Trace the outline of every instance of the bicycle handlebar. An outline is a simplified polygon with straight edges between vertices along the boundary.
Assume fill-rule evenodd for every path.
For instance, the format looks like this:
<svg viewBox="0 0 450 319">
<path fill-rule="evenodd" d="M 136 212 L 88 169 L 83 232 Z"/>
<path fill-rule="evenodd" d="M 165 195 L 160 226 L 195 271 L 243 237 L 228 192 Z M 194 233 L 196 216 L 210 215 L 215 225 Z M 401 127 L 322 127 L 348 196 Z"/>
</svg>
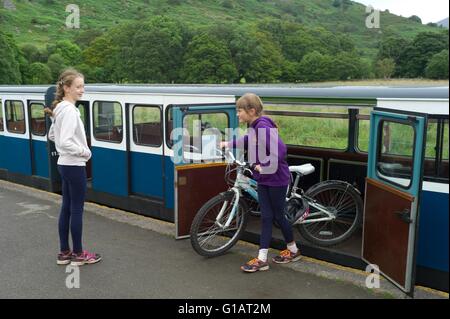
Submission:
<svg viewBox="0 0 450 319">
<path fill-rule="evenodd" d="M 255 163 L 251 163 L 243 162 L 240 161 L 235 158 L 233 153 L 229 148 L 225 148 L 225 152 L 221 152 L 223 151 L 221 149 L 217 149 L 215 150 L 219 151 L 221 156 L 225 157 L 225 159 L 230 159 L 231 161 L 231 163 L 236 164 L 241 167 L 245 170 L 248 170 L 253 176 L 253 171 L 251 170 L 254 170 L 256 165 Z"/>
</svg>

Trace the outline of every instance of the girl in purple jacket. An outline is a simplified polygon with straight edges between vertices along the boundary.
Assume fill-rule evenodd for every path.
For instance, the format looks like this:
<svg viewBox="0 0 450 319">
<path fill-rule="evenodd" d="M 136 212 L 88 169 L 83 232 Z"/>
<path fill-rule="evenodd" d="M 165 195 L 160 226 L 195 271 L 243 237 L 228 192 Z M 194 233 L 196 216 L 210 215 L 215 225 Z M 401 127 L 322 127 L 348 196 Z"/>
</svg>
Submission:
<svg viewBox="0 0 450 319">
<path fill-rule="evenodd" d="M 287 263 L 298 260 L 301 256 L 294 240 L 291 226 L 284 216 L 286 194 L 290 180 L 289 168 L 286 160 L 287 154 L 287 148 L 279 136 L 276 124 L 268 117 L 262 115 L 263 107 L 261 99 L 255 94 L 247 93 L 236 102 L 238 112 L 239 122 L 250 124 L 249 133 L 240 139 L 221 143 L 221 147 L 233 147 L 244 148 L 248 150 L 249 162 L 256 163 L 254 177 L 258 183 L 258 196 L 260 205 L 262 226 L 260 241 L 260 247 L 258 257 L 251 260 L 240 267 L 244 272 L 252 272 L 268 270 L 269 266 L 267 259 L 268 250 L 272 236 L 273 218 L 277 221 L 280 226 L 288 248 L 272 259 L 276 263 Z"/>
</svg>

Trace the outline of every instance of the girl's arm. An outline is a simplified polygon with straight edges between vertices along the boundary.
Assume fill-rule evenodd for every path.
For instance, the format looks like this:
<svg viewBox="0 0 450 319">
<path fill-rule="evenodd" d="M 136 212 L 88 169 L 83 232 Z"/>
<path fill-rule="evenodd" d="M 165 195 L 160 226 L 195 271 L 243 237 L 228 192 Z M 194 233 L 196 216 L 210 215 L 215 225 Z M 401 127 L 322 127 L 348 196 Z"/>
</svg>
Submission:
<svg viewBox="0 0 450 319">
<path fill-rule="evenodd" d="M 87 156 L 86 152 L 84 148 L 77 145 L 73 142 L 73 137 L 75 133 L 77 125 L 78 117 L 76 110 L 68 110 L 65 115 L 58 119 L 61 123 L 60 145 L 61 149 L 62 149 L 69 154 L 77 156 L 81 156 L 83 157 Z"/>
</svg>

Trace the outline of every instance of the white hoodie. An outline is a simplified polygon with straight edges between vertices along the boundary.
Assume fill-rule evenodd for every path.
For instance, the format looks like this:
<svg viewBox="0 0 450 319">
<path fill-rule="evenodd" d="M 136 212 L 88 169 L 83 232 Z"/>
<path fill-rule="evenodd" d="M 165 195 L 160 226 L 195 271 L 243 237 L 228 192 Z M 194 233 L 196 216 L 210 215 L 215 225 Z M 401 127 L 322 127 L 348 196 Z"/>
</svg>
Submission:
<svg viewBox="0 0 450 319">
<path fill-rule="evenodd" d="M 56 149 L 59 155 L 58 161 L 58 165 L 75 166 L 85 166 L 91 156 L 91 152 L 88 147 L 83 123 L 81 119 L 79 110 L 71 103 L 67 101 L 59 102 L 53 111 L 52 122 L 48 135 L 50 140 L 55 142 Z"/>
</svg>

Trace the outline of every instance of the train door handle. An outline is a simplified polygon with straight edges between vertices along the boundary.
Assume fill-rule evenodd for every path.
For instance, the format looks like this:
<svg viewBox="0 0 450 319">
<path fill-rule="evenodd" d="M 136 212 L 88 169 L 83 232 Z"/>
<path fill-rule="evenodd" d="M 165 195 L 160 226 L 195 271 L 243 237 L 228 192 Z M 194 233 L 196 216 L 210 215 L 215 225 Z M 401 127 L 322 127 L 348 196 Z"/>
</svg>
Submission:
<svg viewBox="0 0 450 319">
<path fill-rule="evenodd" d="M 410 209 L 404 209 L 403 211 L 395 212 L 393 213 L 399 218 L 406 223 L 410 224 L 412 221 L 410 217 Z"/>
</svg>

